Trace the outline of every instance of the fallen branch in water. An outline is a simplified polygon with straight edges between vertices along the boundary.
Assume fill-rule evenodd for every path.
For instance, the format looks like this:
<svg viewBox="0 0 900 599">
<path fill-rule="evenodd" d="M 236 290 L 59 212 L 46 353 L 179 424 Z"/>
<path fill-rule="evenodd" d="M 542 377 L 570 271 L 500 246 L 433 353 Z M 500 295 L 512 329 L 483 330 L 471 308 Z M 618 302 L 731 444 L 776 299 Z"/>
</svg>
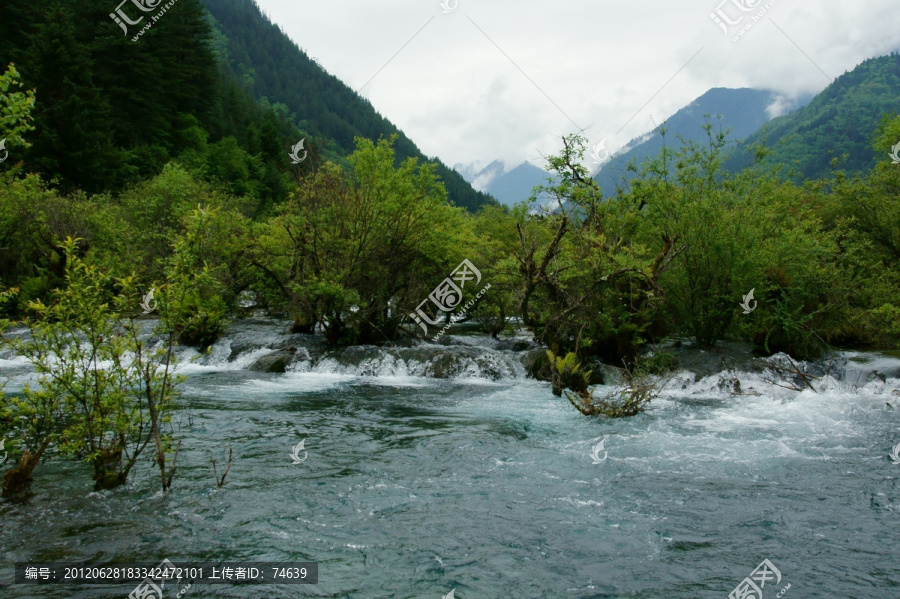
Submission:
<svg viewBox="0 0 900 599">
<path fill-rule="evenodd" d="M 226 477 L 230 469 L 232 462 L 232 448 L 229 444 L 229 455 L 225 470 L 220 480 L 217 474 L 215 459 L 211 459 L 213 466 L 214 470 L 214 474 L 217 483 L 217 487 L 220 488 L 224 485 Z"/>
<path fill-rule="evenodd" d="M 642 372 L 635 372 L 627 366 L 621 370 L 625 382 L 613 391 L 601 398 L 595 398 L 591 390 L 587 389 L 573 393 L 566 390 L 565 394 L 572 405 L 582 413 L 586 415 L 596 415 L 601 414 L 612 418 L 629 417 L 644 412 L 651 402 L 658 397 L 674 375 L 670 375 L 659 379 L 653 379 L 649 374 Z"/>
<path fill-rule="evenodd" d="M 815 393 L 819 393 L 812 384 L 811 380 L 818 380 L 819 378 L 805 373 L 793 360 L 790 356 L 786 356 L 790 363 L 790 367 L 771 363 L 767 364 L 767 367 L 781 374 L 788 373 L 797 377 L 811 390 Z M 777 382 L 774 377 L 766 373 L 764 380 L 769 383 L 777 386 L 798 392 L 805 390 L 791 381 L 788 385 L 784 385 Z"/>
</svg>

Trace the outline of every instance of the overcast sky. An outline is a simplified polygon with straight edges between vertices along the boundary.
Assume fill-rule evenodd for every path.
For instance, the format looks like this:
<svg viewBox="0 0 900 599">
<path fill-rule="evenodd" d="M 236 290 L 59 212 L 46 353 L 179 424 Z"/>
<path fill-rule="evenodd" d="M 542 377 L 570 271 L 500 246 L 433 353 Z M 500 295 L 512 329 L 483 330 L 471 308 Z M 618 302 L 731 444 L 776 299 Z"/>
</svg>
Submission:
<svg viewBox="0 0 900 599">
<path fill-rule="evenodd" d="M 429 156 L 437 156 L 449 165 L 499 159 L 513 166 L 526 159 L 542 167 L 541 155 L 559 151 L 559 136 L 582 129 L 592 145 L 606 139 L 606 149 L 613 151 L 648 131 L 712 87 L 749 87 L 773 90 L 788 97 L 821 91 L 831 80 L 868 58 L 900 48 L 898 0 L 458 0 L 446 0 L 446 14 L 439 0 L 257 0 L 263 11 L 327 70 L 368 98 L 380 113 L 398 126 Z M 710 15 L 735 24 L 719 26 Z M 749 25 L 737 42 L 731 39 Z"/>
</svg>

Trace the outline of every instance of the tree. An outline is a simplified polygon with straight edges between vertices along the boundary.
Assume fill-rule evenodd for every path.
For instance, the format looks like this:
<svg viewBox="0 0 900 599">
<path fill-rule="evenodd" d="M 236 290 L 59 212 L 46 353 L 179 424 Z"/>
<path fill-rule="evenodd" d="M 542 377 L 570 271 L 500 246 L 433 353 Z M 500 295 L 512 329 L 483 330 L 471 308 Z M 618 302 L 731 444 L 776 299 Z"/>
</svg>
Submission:
<svg viewBox="0 0 900 599">
<path fill-rule="evenodd" d="M 517 226 L 519 241 L 516 253 L 521 279 L 519 316 L 558 356 L 572 351 L 581 359 L 590 355 L 617 362 L 622 355 L 632 360 L 646 339 L 647 330 L 656 322 L 663 294 L 659 279 L 682 249 L 678 236 L 663 232 L 655 239 L 637 236 L 646 223 L 645 202 L 626 200 L 611 202 L 606 200 L 582 163 L 587 141 L 577 134 L 563 138 L 562 153 L 548 157 L 549 168 L 557 173 L 557 183 L 535 189 L 535 198 L 541 194 L 552 198 L 554 202 L 539 215 L 521 212 Z"/>
<path fill-rule="evenodd" d="M 169 487 L 175 466 L 167 473 L 165 467 L 166 439 L 160 429 L 167 421 L 174 402 L 176 380 L 173 376 L 172 332 L 163 345 L 154 349 L 130 314 L 136 310 L 137 296 L 133 278 L 115 279 L 105 272 L 84 262 L 76 253 L 77 240 L 70 238 L 63 243 L 66 256 L 66 288 L 54 291 L 54 302 L 47 306 L 39 301 L 30 302 L 29 308 L 37 316 L 28 322 L 31 337 L 12 339 L 13 348 L 33 364 L 39 375 L 39 388 L 25 386 L 21 399 L 6 402 L 3 411 L 12 422 L 22 420 L 23 424 L 15 439 L 22 448 L 22 458 L 17 467 L 4 475 L 4 494 L 20 493 L 31 484 L 31 472 L 50 444 L 57 445 L 61 455 L 81 458 L 92 467 L 95 489 L 108 489 L 123 484 L 138 458 L 151 441 L 155 442 L 157 463 L 161 466 L 163 491 Z"/>
<path fill-rule="evenodd" d="M 302 181 L 294 197 L 280 208 L 279 214 L 267 222 L 251 259 L 260 274 L 259 293 L 294 318 L 297 330 L 311 332 L 316 325 L 322 326 L 330 343 L 373 343 L 395 338 L 404 318 L 464 256 L 464 250 L 474 245 L 470 227 L 461 210 L 450 206 L 432 165 L 420 165 L 412 158 L 394 167 L 393 139 L 376 143 L 358 138 L 356 151 L 349 159 L 351 171 L 346 172 L 330 162 Z"/>
<path fill-rule="evenodd" d="M 0 77 L 0 134 L 5 141 L 7 151 L 11 147 L 30 147 L 31 144 L 26 141 L 25 135 L 29 132 L 34 130 L 32 113 L 35 103 L 35 90 L 19 91 L 22 87 L 21 78 L 14 64 L 10 63 L 5 71 Z"/>
</svg>

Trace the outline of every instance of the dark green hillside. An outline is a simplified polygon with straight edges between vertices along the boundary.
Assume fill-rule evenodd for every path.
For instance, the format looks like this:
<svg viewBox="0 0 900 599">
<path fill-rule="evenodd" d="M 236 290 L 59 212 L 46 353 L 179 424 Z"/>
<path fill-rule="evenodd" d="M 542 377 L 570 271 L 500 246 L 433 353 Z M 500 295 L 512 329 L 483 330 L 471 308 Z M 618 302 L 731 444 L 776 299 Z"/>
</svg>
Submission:
<svg viewBox="0 0 900 599">
<path fill-rule="evenodd" d="M 228 65 L 237 79 L 247 84 L 257 98 L 267 98 L 269 102 L 282 104 L 296 117 L 298 126 L 316 137 L 331 140 L 325 152 L 345 156 L 354 149 L 353 139 L 356 135 L 372 139 L 399 134 L 395 147 L 398 159 L 414 157 L 422 161 L 427 159 L 411 140 L 374 109 L 372 105 L 336 77 L 324 71 L 276 26 L 267 19 L 253 0 L 203 0 L 225 38 Z M 475 211 L 490 200 L 488 196 L 476 191 L 457 173 L 439 162 L 438 172 L 453 203 Z"/>
<path fill-rule="evenodd" d="M 0 36 L 0 67 L 14 64 L 26 89 L 35 91 L 34 129 L 27 137 L 30 147 L 9 146 L 11 161 L 24 171 L 37 173 L 65 192 L 117 193 L 160 174 L 167 163 L 176 159 L 197 176 L 249 201 L 248 213 L 261 215 L 287 199 L 293 180 L 323 160 L 343 161 L 354 150 L 354 136 L 376 139 L 398 133 L 398 158 L 425 158 L 413 143 L 354 92 L 316 66 L 275 26 L 264 18 L 252 0 L 209 2 L 212 18 L 201 0 L 180 0 L 159 15 L 160 0 L 146 0 L 157 8 L 144 13 L 129 1 L 120 8 L 127 18 L 139 22 L 124 29 L 109 16 L 117 11 L 117 3 L 82 0 L 51 0 L 40 3 L 10 0 L 4 2 Z M 438 171 L 453 202 L 474 211 L 491 199 L 473 190 L 458 174 L 438 164 Z M 305 137 L 312 159 L 295 168 L 288 156 L 288 148 Z M 155 15 L 160 18 L 135 39 Z"/>
<path fill-rule="evenodd" d="M 27 89 L 36 89 L 35 130 L 30 136 L 31 149 L 10 148 L 14 157 L 23 160 L 27 169 L 58 180 L 61 186 L 95 192 L 114 190 L 158 173 L 168 159 L 179 152 L 180 115 L 192 115 L 205 125 L 211 123 L 215 114 L 217 75 L 214 58 L 207 45 L 208 29 L 202 21 L 203 8 L 198 0 L 181 0 L 137 42 L 132 42 L 108 15 L 115 9 L 115 3 L 75 0 L 34 3 L 21 0 L 9 0 L 3 3 L 3 25 L 0 31 L 0 65 L 15 64 Z"/>
<path fill-rule="evenodd" d="M 726 162 L 727 169 L 735 173 L 750 164 L 752 156 L 745 148 L 765 140 L 771 151 L 763 162 L 768 166 L 782 165 L 793 180 L 827 178 L 833 170 L 832 160 L 838 159 L 837 168 L 854 173 L 863 173 L 872 169 L 879 160 L 871 144 L 884 114 L 900 113 L 900 54 L 893 54 L 867 60 L 852 70 L 840 76 L 806 106 L 792 113 L 773 120 L 761 130 L 748 137 Z"/>
</svg>

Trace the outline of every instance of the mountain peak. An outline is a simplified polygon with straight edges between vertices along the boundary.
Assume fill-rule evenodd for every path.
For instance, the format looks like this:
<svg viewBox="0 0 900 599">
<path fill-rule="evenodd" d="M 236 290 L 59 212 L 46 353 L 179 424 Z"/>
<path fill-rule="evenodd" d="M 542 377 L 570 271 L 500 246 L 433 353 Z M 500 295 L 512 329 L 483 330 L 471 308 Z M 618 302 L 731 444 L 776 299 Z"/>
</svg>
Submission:
<svg viewBox="0 0 900 599">
<path fill-rule="evenodd" d="M 708 119 L 715 124 L 720 120 L 723 128 L 727 128 L 732 139 L 743 139 L 752 134 L 775 116 L 797 107 L 803 100 L 790 99 L 771 91 L 748 88 L 731 88 L 717 87 L 710 89 L 668 118 L 662 124 L 667 130 L 670 140 L 702 141 L 707 136 L 703 128 Z M 635 175 L 625 169 L 632 160 L 639 164 L 647 159 L 658 155 L 663 145 L 663 139 L 655 130 L 632 140 L 610 160 L 602 165 L 595 178 L 606 195 L 611 195 L 619 184 Z"/>
<path fill-rule="evenodd" d="M 526 200 L 530 197 L 532 190 L 535 186 L 545 184 L 550 173 L 526 161 L 509 170 L 501 160 L 495 160 L 484 166 L 484 161 L 476 161 L 467 165 L 458 164 L 453 167 L 477 190 L 492 196 L 501 203 L 510 206 Z"/>
</svg>

